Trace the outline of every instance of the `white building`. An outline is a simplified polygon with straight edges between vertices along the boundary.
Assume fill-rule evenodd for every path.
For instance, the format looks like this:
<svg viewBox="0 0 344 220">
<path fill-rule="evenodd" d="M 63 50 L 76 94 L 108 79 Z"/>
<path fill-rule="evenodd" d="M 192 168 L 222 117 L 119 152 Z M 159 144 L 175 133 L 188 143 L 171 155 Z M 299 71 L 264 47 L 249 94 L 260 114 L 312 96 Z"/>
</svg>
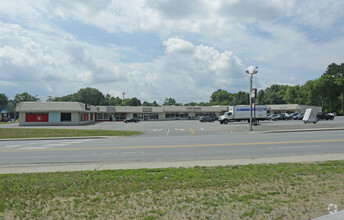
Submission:
<svg viewBox="0 0 344 220">
<path fill-rule="evenodd" d="M 95 121 L 95 117 L 97 112 L 97 107 L 77 102 L 20 102 L 16 107 L 16 111 L 19 112 L 19 125 L 78 125 L 90 123 Z"/>
</svg>

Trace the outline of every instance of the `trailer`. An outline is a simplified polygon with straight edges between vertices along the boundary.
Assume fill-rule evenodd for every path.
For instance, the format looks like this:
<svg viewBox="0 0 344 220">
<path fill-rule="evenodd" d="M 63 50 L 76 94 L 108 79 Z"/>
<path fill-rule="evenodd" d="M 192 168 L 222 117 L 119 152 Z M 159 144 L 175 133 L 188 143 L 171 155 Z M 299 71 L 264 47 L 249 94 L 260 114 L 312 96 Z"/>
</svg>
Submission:
<svg viewBox="0 0 344 220">
<path fill-rule="evenodd" d="M 239 105 L 235 106 L 229 106 L 227 107 L 228 111 L 224 113 L 225 114 L 219 117 L 219 122 L 222 124 L 226 124 L 229 122 L 248 121 L 249 123 L 250 119 L 250 106 L 248 105 Z M 252 107 L 252 120 L 255 119 L 256 121 L 267 120 L 267 106 L 265 105 L 257 105 L 254 107 Z"/>
</svg>

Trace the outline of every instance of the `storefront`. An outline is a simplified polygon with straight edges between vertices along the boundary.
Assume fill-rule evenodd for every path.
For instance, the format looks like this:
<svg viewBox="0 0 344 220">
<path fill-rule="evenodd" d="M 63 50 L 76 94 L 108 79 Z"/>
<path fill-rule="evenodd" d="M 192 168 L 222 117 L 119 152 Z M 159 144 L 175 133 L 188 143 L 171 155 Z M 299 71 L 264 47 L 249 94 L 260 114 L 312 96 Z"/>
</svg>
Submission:
<svg viewBox="0 0 344 220">
<path fill-rule="evenodd" d="M 135 117 L 145 121 L 156 120 L 195 120 L 202 116 L 207 116 L 218 117 L 228 110 L 228 106 L 159 106 L 155 107 L 139 106 L 93 106 L 86 104 L 75 102 L 23 102 L 18 104 L 16 111 L 19 112 L 20 125 L 78 125 L 90 123 L 96 121 L 122 121 L 129 117 Z M 287 105 L 267 105 L 267 110 L 269 114 L 288 113 L 304 113 L 307 108 L 312 108 L 314 112 L 321 112 L 322 108 L 315 106 L 308 106 L 293 104 Z"/>
<path fill-rule="evenodd" d="M 75 102 L 22 102 L 17 105 L 16 110 L 19 114 L 19 125 L 80 125 L 95 122 L 95 115 L 97 111 L 96 107 L 89 105 L 81 103 Z"/>
<path fill-rule="evenodd" d="M 319 113 L 317 112 L 322 112 L 322 107 L 318 106 L 310 106 L 294 104 L 282 104 L 280 105 L 267 105 L 267 113 L 272 114 L 276 114 L 285 113 L 289 114 L 294 113 L 305 113 L 306 109 L 311 108 L 314 112 Z"/>
</svg>

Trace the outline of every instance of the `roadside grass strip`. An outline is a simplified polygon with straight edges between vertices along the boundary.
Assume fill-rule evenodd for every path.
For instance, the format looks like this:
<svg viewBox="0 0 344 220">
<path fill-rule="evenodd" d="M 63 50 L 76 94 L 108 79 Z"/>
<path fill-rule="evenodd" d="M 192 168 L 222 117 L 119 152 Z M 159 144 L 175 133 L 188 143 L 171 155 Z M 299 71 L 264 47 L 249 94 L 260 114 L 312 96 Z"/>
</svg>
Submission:
<svg viewBox="0 0 344 220">
<path fill-rule="evenodd" d="M 37 138 L 60 137 L 76 137 L 99 136 L 130 136 L 142 133 L 141 132 L 135 131 L 122 131 L 100 130 L 87 130 L 65 129 L 45 129 L 25 128 L 0 128 L 0 139 L 19 138 Z"/>
<path fill-rule="evenodd" d="M 321 163 L 297 163 L 263 164 L 205 167 L 153 169 L 90 171 L 18 174 L 0 174 L 0 219 L 309 219 L 327 214 L 329 204 L 336 204 L 339 210 L 344 209 L 344 161 L 334 161 Z"/>
</svg>

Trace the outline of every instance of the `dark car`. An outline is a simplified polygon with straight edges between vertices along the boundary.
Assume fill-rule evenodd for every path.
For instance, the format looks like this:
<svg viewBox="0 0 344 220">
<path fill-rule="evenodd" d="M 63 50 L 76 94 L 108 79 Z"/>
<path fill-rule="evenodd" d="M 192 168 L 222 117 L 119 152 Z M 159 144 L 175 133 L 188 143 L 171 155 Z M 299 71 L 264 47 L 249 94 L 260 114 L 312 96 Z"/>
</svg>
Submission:
<svg viewBox="0 0 344 220">
<path fill-rule="evenodd" d="M 295 119 L 293 118 L 297 116 L 298 114 L 299 116 L 299 113 L 293 113 L 289 115 L 290 119 Z"/>
<path fill-rule="evenodd" d="M 280 114 L 278 115 L 277 115 L 271 118 L 271 120 L 275 121 L 280 120 L 288 120 L 288 119 L 284 114 Z"/>
<path fill-rule="evenodd" d="M 286 113 L 282 113 L 279 115 L 282 115 L 286 117 L 286 120 L 291 120 L 292 118 L 292 116 Z"/>
<path fill-rule="evenodd" d="M 320 112 L 316 114 L 316 116 L 318 119 L 325 120 L 332 120 L 334 119 L 334 115 L 331 113 L 326 113 Z"/>
<path fill-rule="evenodd" d="M 303 117 L 303 114 L 299 113 L 300 114 L 297 114 L 293 116 L 292 117 L 293 120 L 299 120 L 299 117 Z"/>
<path fill-rule="evenodd" d="M 123 121 L 126 123 L 131 122 L 136 122 L 134 123 L 140 122 L 140 119 L 132 117 L 128 118 Z"/>
<path fill-rule="evenodd" d="M 303 112 L 302 114 L 299 114 L 297 119 L 300 120 L 302 120 L 304 116 Z"/>
<path fill-rule="evenodd" d="M 267 119 L 269 120 L 273 120 L 271 119 L 275 117 L 279 115 L 277 114 L 269 114 L 268 116 L 267 114 Z"/>
<path fill-rule="evenodd" d="M 216 119 L 212 117 L 208 116 L 201 116 L 199 120 L 201 121 L 199 122 L 214 122 Z"/>
</svg>

